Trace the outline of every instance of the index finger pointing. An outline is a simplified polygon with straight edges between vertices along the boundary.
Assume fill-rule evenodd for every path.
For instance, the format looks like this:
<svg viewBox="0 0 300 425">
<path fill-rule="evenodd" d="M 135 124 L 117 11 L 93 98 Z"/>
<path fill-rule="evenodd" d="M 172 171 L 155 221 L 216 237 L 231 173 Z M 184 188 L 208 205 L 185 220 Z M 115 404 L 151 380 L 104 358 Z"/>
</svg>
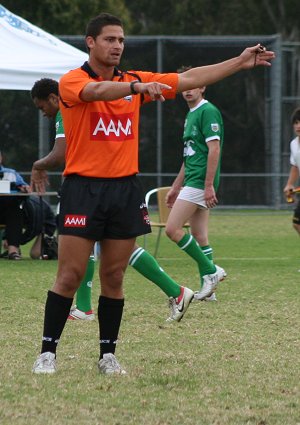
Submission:
<svg viewBox="0 0 300 425">
<path fill-rule="evenodd" d="M 172 87 L 166 84 L 160 83 L 158 84 L 160 84 L 160 88 L 163 89 L 169 90 L 173 88 Z"/>
</svg>

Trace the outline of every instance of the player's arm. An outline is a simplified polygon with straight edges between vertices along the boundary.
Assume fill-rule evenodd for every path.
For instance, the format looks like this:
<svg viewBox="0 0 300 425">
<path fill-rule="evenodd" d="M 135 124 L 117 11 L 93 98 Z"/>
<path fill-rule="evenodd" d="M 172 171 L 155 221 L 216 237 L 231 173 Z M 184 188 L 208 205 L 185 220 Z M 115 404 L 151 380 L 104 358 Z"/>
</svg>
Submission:
<svg viewBox="0 0 300 425">
<path fill-rule="evenodd" d="M 218 202 L 213 184 L 216 173 L 218 166 L 220 155 L 220 141 L 217 139 L 207 142 L 208 149 L 207 166 L 205 182 L 204 195 L 206 204 L 208 208 L 214 207 Z"/>
<path fill-rule="evenodd" d="M 64 137 L 56 138 L 53 148 L 49 154 L 33 163 L 31 174 L 31 188 L 39 193 L 45 193 L 46 187 L 49 183 L 47 174 L 47 170 L 58 168 L 64 166 L 65 161 L 66 141 Z"/>
<path fill-rule="evenodd" d="M 196 67 L 179 74 L 178 92 L 181 92 L 198 87 L 209 85 L 245 69 L 249 69 L 258 66 L 271 66 L 270 62 L 275 56 L 274 52 L 268 51 L 259 44 L 255 46 L 246 48 L 239 56 L 216 64 L 200 67 Z"/>
<path fill-rule="evenodd" d="M 166 205 L 171 209 L 173 205 L 176 200 L 179 193 L 183 185 L 184 179 L 185 168 L 183 163 L 178 174 L 173 183 L 170 190 L 168 192 L 165 199 Z"/>
</svg>

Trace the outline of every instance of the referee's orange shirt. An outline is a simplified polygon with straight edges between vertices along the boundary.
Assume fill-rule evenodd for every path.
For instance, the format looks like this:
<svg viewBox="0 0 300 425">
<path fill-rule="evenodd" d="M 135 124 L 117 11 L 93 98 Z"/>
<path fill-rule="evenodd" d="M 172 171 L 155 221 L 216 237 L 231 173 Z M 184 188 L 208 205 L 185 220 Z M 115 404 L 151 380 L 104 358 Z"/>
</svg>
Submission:
<svg viewBox="0 0 300 425">
<path fill-rule="evenodd" d="M 151 101 L 150 96 L 132 95 L 113 101 L 105 101 L 83 102 L 80 98 L 80 93 L 88 82 L 104 81 L 103 79 L 86 71 L 83 67 L 69 72 L 62 77 L 59 84 L 60 100 L 60 109 L 62 113 L 67 144 L 66 155 L 66 165 L 63 175 L 76 174 L 89 177 L 114 178 L 128 176 L 138 173 L 138 157 L 139 123 L 140 108 L 141 104 Z M 129 71 L 135 74 L 121 73 L 118 69 L 112 81 L 130 82 L 137 79 L 137 75 L 143 83 L 158 81 L 170 85 L 173 89 L 164 91 L 164 98 L 175 98 L 178 84 L 178 73 L 161 74 L 139 71 Z"/>
</svg>

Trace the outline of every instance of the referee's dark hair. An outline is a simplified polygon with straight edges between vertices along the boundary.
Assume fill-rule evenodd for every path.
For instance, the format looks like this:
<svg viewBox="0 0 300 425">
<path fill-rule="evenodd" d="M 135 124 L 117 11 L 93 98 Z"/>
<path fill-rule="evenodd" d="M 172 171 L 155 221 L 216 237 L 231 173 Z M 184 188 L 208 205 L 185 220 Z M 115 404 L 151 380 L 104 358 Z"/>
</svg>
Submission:
<svg viewBox="0 0 300 425">
<path fill-rule="evenodd" d="M 119 26 L 123 28 L 123 25 L 121 20 L 115 16 L 108 13 L 102 13 L 97 16 L 91 19 L 87 25 L 86 30 L 85 38 L 89 36 L 91 36 L 94 40 L 102 31 L 103 27 L 110 25 L 115 26 Z M 89 50 L 88 46 L 86 46 L 88 51 L 90 51 Z"/>
<path fill-rule="evenodd" d="M 43 78 L 35 82 L 31 90 L 31 98 L 44 99 L 46 100 L 50 94 L 54 94 L 58 96 L 59 94 L 58 86 L 58 82 L 55 80 L 48 78 Z"/>
</svg>

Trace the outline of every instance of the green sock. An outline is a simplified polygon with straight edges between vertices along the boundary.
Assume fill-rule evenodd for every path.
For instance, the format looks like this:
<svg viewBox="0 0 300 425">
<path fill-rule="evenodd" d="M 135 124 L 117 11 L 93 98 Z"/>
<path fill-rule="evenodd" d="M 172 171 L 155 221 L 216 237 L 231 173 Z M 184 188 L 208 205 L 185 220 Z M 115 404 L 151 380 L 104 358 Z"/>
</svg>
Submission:
<svg viewBox="0 0 300 425">
<path fill-rule="evenodd" d="M 205 246 L 201 246 L 201 249 L 202 251 L 211 262 L 213 263 L 213 249 L 209 246 L 211 245 L 207 245 Z M 201 288 L 203 285 L 203 279 L 201 275 Z"/>
<path fill-rule="evenodd" d="M 160 266 L 154 257 L 142 248 L 140 247 L 134 251 L 130 258 L 129 263 L 132 267 L 145 277 L 150 280 L 163 290 L 162 291 L 169 297 L 177 298 L 180 294 L 180 286 L 167 274 L 164 271 Z"/>
<path fill-rule="evenodd" d="M 198 242 L 196 241 L 192 235 L 186 234 L 177 244 L 181 249 L 197 262 L 200 275 L 201 276 L 208 274 L 212 274 L 216 272 L 216 268 L 212 262 L 208 259 L 199 246 Z"/>
<path fill-rule="evenodd" d="M 94 274 L 95 259 L 93 254 L 89 258 L 86 272 L 84 277 L 76 293 L 76 307 L 80 310 L 84 312 L 88 312 L 88 311 L 92 310 L 91 298 L 92 282 Z"/>
</svg>

